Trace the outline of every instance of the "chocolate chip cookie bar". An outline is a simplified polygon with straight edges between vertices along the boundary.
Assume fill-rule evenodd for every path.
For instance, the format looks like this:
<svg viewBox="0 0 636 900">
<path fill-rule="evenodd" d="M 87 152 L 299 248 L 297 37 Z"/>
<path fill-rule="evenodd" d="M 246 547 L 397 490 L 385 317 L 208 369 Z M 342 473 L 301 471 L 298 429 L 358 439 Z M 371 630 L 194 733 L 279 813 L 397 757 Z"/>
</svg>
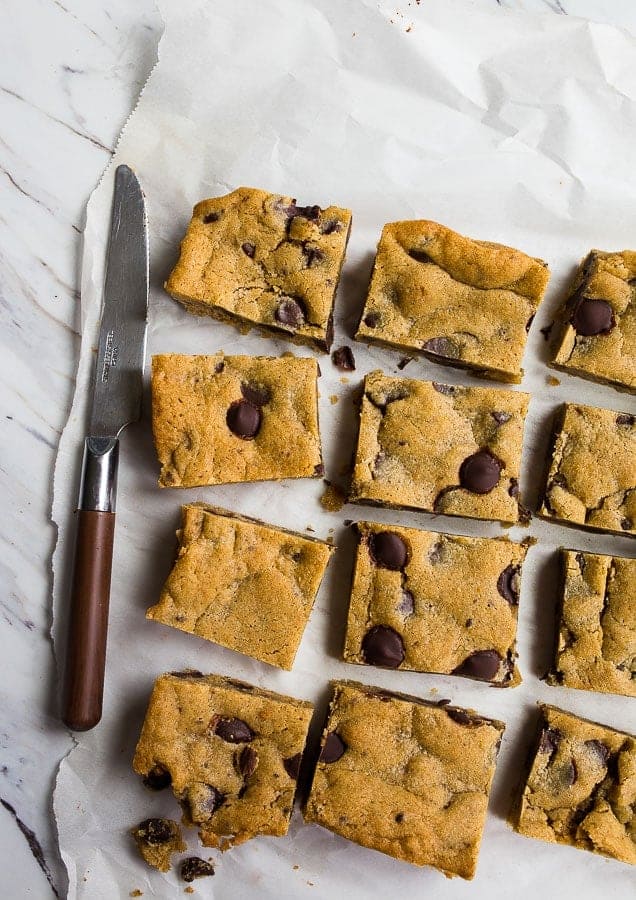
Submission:
<svg viewBox="0 0 636 900">
<path fill-rule="evenodd" d="M 475 872 L 488 802 L 489 792 L 504 724 L 466 710 L 344 681 L 333 683 L 334 692 L 311 790 L 304 812 L 305 820 L 318 824 L 354 842 L 416 865 L 433 865 L 449 877 L 457 875 L 470 880 Z"/>
<path fill-rule="evenodd" d="M 159 483 L 161 487 L 185 487 L 289 478 L 317 477 L 323 474 L 317 407 L 317 362 L 309 358 L 284 357 L 278 358 L 215 355 L 195 356 L 169 354 L 152 357 L 152 419 L 155 444 L 161 468 Z"/>
<path fill-rule="evenodd" d="M 557 351 L 553 361 L 553 367 L 594 381 L 608 384 L 620 390 L 636 393 L 636 251 L 610 252 L 592 250 L 580 265 L 560 317 L 561 336 Z"/>
<path fill-rule="evenodd" d="M 630 414 L 575 404 L 564 404 L 555 416 L 551 460 L 544 497 L 538 513 L 546 518 L 557 520 L 565 524 L 622 534 L 636 534 L 636 418 Z"/>
<path fill-rule="evenodd" d="M 359 433 L 350 496 L 350 501 L 362 503 L 514 523 L 519 519 L 518 488 L 523 426 L 529 398 L 524 393 L 493 388 L 471 388 L 385 376 L 381 371 L 375 371 L 366 376 L 361 404 Z"/>
<path fill-rule="evenodd" d="M 553 669 L 547 676 L 548 684 L 636 697 L 636 559 L 607 556 L 571 550 L 561 550 L 563 576 L 560 599 L 558 635 Z"/>
<path fill-rule="evenodd" d="M 297 342 L 314 345 L 323 350 L 329 350 L 333 337 L 333 306 L 351 225 L 351 211 L 337 207 L 297 206 L 295 199 L 255 189 L 242 187 L 225 196 L 200 202 L 194 208 L 192 219 L 182 242 L 179 260 L 166 282 L 165 289 L 191 313 L 212 316 L 239 326 L 260 326 Z"/>
<path fill-rule="evenodd" d="M 287 833 L 298 773 L 313 708 L 311 703 L 284 696 L 232 679 L 192 672 L 163 674 L 156 680 L 133 762 L 134 769 L 151 789 L 171 788 L 183 808 L 183 824 L 198 827 L 201 841 L 206 846 L 227 848 L 261 834 L 279 836 Z"/>
<path fill-rule="evenodd" d="M 470 369 L 475 373 L 499 381 L 518 383 L 523 373 L 521 362 L 531 321 L 544 294 L 550 274 L 546 264 L 519 251 L 502 245 L 470 239 L 432 221 L 404 221 L 385 225 L 379 242 L 368 294 L 356 336 L 359 340 L 386 345 L 404 351 L 417 351 L 438 363 Z"/>
<path fill-rule="evenodd" d="M 210 506 L 195 503 L 182 508 L 182 528 L 178 531 L 179 551 L 158 603 L 146 612 L 148 618 L 193 634 L 284 669 L 290 670 L 333 548 L 324 542 L 278 528 Z"/>
<path fill-rule="evenodd" d="M 511 817 L 511 825 L 521 834 L 545 841 L 566 844 L 636 865 L 636 837 L 634 808 L 636 801 L 636 740 L 633 736 L 581 718 L 551 706 L 541 705 L 542 719 L 534 755 L 525 787 Z"/>
<path fill-rule="evenodd" d="M 521 679 L 515 664 L 517 618 L 522 566 L 528 547 L 502 539 L 470 538 L 360 521 L 355 527 L 359 535 L 343 658 L 348 662 L 424 672 L 465 676 L 502 687 L 519 684 Z"/>
<path fill-rule="evenodd" d="M 173 854 L 185 851 L 187 847 L 182 837 L 182 833 L 178 824 L 171 819 L 161 818 L 148 818 L 130 831 L 140 854 L 147 864 L 163 872 L 169 871 L 171 858 Z"/>
</svg>

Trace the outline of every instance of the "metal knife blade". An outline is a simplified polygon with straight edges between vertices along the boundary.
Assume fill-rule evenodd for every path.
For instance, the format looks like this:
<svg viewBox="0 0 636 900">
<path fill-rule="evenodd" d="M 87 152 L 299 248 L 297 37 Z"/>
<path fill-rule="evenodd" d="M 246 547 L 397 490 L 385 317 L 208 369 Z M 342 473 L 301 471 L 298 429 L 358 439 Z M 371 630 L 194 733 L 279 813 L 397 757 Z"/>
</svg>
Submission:
<svg viewBox="0 0 636 900">
<path fill-rule="evenodd" d="M 141 411 L 146 342 L 149 272 L 149 251 L 147 222 L 144 198 L 138 179 L 127 165 L 119 165 L 116 171 L 110 235 L 108 249 L 102 315 L 95 371 L 89 434 L 96 437 L 116 437 L 126 425 L 141 418 Z"/>
</svg>

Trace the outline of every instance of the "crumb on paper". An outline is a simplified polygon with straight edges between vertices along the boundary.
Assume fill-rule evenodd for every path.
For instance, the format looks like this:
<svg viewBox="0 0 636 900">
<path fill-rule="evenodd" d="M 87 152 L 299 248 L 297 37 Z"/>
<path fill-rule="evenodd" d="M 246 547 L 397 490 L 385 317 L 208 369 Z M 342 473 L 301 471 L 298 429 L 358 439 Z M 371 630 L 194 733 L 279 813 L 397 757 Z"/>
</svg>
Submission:
<svg viewBox="0 0 636 900">
<path fill-rule="evenodd" d="M 403 356 L 397 364 L 397 369 L 403 370 L 409 363 L 413 361 L 414 357 L 410 356 Z"/>
<path fill-rule="evenodd" d="M 300 866 L 296 864 L 292 867 L 294 871 L 295 871 L 299 870 Z"/>
<path fill-rule="evenodd" d="M 344 385 L 350 383 L 350 379 L 349 378 L 345 376 L 341 376 L 339 379 L 340 383 Z"/>
<path fill-rule="evenodd" d="M 434 687 L 430 689 L 429 693 L 432 695 L 437 695 L 439 692 L 438 688 Z"/>
<path fill-rule="evenodd" d="M 331 358 L 332 362 L 335 367 L 342 371 L 356 371 L 355 358 L 352 350 L 348 345 L 344 345 L 332 351 Z"/>
<path fill-rule="evenodd" d="M 561 380 L 554 376 L 548 376 L 547 381 L 548 384 L 552 386 L 557 386 L 561 384 Z"/>
<path fill-rule="evenodd" d="M 343 523 L 345 527 L 348 527 L 352 525 L 353 524 L 353 520 L 351 519 L 344 519 Z"/>
<path fill-rule="evenodd" d="M 331 405 L 335 405 L 338 401 L 338 395 L 334 394 L 333 394 L 329 397 Z"/>
<path fill-rule="evenodd" d="M 342 508 L 345 502 L 345 495 L 339 487 L 329 482 L 326 482 L 326 488 L 320 499 L 320 503 L 323 508 L 324 509 L 331 512 L 337 512 Z"/>
<path fill-rule="evenodd" d="M 412 32 L 411 31 L 413 26 L 411 25 L 409 25 L 406 29 L 406 33 Z"/>
<path fill-rule="evenodd" d="M 184 888 L 184 893 L 189 894 L 193 894 L 195 891 L 193 887 L 191 886 L 187 886 L 189 887 Z"/>
<path fill-rule="evenodd" d="M 139 889 L 133 889 L 129 894 L 130 897 L 139 897 L 143 896 L 143 892 Z"/>
<path fill-rule="evenodd" d="M 281 354 L 282 357 L 289 358 L 295 358 L 295 354 L 291 351 L 286 351 Z"/>
</svg>

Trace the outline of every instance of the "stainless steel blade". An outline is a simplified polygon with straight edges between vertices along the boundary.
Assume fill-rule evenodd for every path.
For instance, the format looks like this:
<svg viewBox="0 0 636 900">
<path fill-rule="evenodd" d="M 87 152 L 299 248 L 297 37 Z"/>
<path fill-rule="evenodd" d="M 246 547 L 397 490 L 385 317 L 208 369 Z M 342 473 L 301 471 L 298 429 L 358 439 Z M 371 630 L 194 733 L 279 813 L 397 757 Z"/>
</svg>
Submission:
<svg viewBox="0 0 636 900">
<path fill-rule="evenodd" d="M 94 382 L 89 434 L 96 437 L 115 436 L 129 423 L 138 420 L 141 415 L 143 372 L 145 355 L 148 297 L 149 257 L 147 222 L 144 198 L 137 177 L 127 165 L 120 165 L 116 170 L 111 224 L 104 289 L 104 295 Z"/>
</svg>

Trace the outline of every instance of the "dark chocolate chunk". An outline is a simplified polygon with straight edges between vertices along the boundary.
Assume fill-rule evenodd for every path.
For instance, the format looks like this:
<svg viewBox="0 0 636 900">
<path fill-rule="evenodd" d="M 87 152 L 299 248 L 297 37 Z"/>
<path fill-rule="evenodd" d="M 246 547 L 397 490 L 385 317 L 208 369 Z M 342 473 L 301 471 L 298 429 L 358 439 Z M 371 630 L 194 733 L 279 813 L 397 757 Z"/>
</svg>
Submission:
<svg viewBox="0 0 636 900">
<path fill-rule="evenodd" d="M 339 735 L 335 732 L 329 732 L 326 737 L 325 741 L 320 754 L 319 761 L 326 763 L 333 763 L 342 757 L 346 749 L 346 745 Z"/>
<path fill-rule="evenodd" d="M 491 415 L 498 425 L 504 424 L 512 418 L 511 414 L 506 412 L 495 411 L 491 413 Z"/>
<path fill-rule="evenodd" d="M 226 417 L 226 423 L 231 432 L 238 437 L 244 440 L 249 440 L 254 438 L 258 433 L 260 429 L 262 420 L 262 414 L 259 408 L 252 403 L 246 400 L 239 400 L 232 403 L 229 408 Z"/>
<path fill-rule="evenodd" d="M 342 230 L 342 223 L 338 220 L 327 220 L 323 225 L 321 229 L 321 234 L 331 234 L 338 231 Z"/>
<path fill-rule="evenodd" d="M 623 413 L 619 413 L 616 418 L 616 423 L 619 425 L 633 426 L 636 422 L 636 417 L 633 415 Z"/>
<path fill-rule="evenodd" d="M 460 485 L 472 493 L 481 494 L 489 493 L 499 482 L 503 464 L 487 450 L 482 449 L 468 457 L 461 463 L 459 474 Z"/>
<path fill-rule="evenodd" d="M 627 531 L 633 529 L 633 521 L 629 518 L 626 517 L 621 519 L 620 523 L 621 529 Z"/>
<path fill-rule="evenodd" d="M 248 242 L 244 242 L 241 246 L 241 248 L 246 255 L 250 258 L 254 258 L 256 248 L 254 244 Z"/>
<path fill-rule="evenodd" d="M 318 205 L 308 206 L 297 206 L 295 198 L 290 205 L 284 208 L 286 215 L 291 219 L 297 217 L 305 218 L 310 221 L 314 221 L 319 218 L 322 210 Z"/>
<path fill-rule="evenodd" d="M 379 319 L 376 313 L 370 312 L 365 317 L 363 321 L 366 326 L 370 328 L 376 328 L 379 322 Z"/>
<path fill-rule="evenodd" d="M 203 223 L 208 224 L 215 222 L 219 220 L 221 214 L 218 212 L 210 212 L 203 217 Z"/>
<path fill-rule="evenodd" d="M 241 383 L 241 392 L 245 400 L 257 407 L 262 407 L 271 401 L 271 392 L 269 388 L 265 386 L 245 383 Z"/>
<path fill-rule="evenodd" d="M 284 297 L 279 304 L 275 312 L 275 319 L 280 323 L 292 327 L 297 327 L 305 322 L 305 312 L 298 298 Z"/>
<path fill-rule="evenodd" d="M 578 553 L 574 556 L 580 571 L 583 575 L 586 565 L 586 561 L 584 556 L 582 553 Z"/>
<path fill-rule="evenodd" d="M 400 812 L 395 815 L 394 819 L 396 823 L 401 824 L 404 822 L 405 815 L 401 812 Z"/>
<path fill-rule="evenodd" d="M 438 392 L 444 395 L 454 395 L 456 388 L 454 385 L 450 385 L 442 383 L 435 382 L 431 382 L 434 389 Z"/>
<path fill-rule="evenodd" d="M 429 255 L 423 251 L 416 249 L 412 249 L 408 251 L 409 257 L 419 262 L 427 264 L 435 264 Z"/>
<path fill-rule="evenodd" d="M 201 807 L 211 816 L 216 810 L 222 806 L 227 796 L 212 785 L 206 785 L 208 793 L 207 797 L 203 802 Z"/>
<path fill-rule="evenodd" d="M 402 538 L 393 532 L 387 531 L 380 532 L 369 534 L 369 549 L 371 557 L 378 566 L 395 571 L 401 570 L 406 565 L 408 557 L 408 549 L 406 544 Z"/>
<path fill-rule="evenodd" d="M 425 341 L 422 346 L 423 350 L 440 357 L 455 359 L 460 357 L 461 351 L 458 345 L 453 341 L 446 337 L 435 337 Z"/>
<path fill-rule="evenodd" d="M 553 755 L 558 747 L 562 737 L 561 732 L 557 729 L 548 727 L 544 727 L 540 736 L 538 748 L 538 752 L 546 754 Z"/>
<path fill-rule="evenodd" d="M 519 496 L 519 487 L 517 478 L 512 477 L 510 480 L 508 491 L 509 496 L 515 498 Z"/>
<path fill-rule="evenodd" d="M 300 769 L 302 757 L 302 753 L 298 753 L 293 756 L 282 760 L 283 765 L 289 777 L 296 781 L 298 777 Z"/>
<path fill-rule="evenodd" d="M 175 828 L 174 824 L 171 820 L 159 818 L 150 818 L 141 822 L 136 830 L 139 838 L 149 845 L 154 846 L 165 844 L 173 838 L 175 834 Z"/>
<path fill-rule="evenodd" d="M 398 668 L 404 660 L 405 650 L 402 637 L 391 627 L 377 624 L 367 631 L 362 641 L 362 654 L 367 664 L 391 668 Z"/>
<path fill-rule="evenodd" d="M 518 604 L 519 600 L 519 590 L 518 577 L 520 572 L 520 568 L 511 564 L 502 571 L 497 582 L 497 589 L 499 593 L 510 605 L 514 606 Z"/>
<path fill-rule="evenodd" d="M 474 679 L 485 681 L 492 681 L 498 673 L 503 660 L 496 651 L 490 650 L 479 650 L 472 653 L 457 667 L 453 670 L 452 674 L 470 677 Z"/>
<path fill-rule="evenodd" d="M 615 325 L 613 309 L 607 301 L 600 299 L 584 299 L 579 302 L 574 311 L 571 322 L 577 334 L 584 336 L 593 336 L 610 332 Z"/>
<path fill-rule="evenodd" d="M 240 774 L 247 778 L 253 774 L 258 765 L 258 754 L 252 747 L 244 746 L 238 755 L 237 763 L 237 767 Z"/>
<path fill-rule="evenodd" d="M 351 348 L 345 345 L 333 351 L 331 355 L 333 364 L 341 371 L 355 371 L 355 359 Z"/>
<path fill-rule="evenodd" d="M 324 463 L 320 463 L 314 466 L 314 475 L 318 477 L 323 476 L 325 471 L 324 468 Z"/>
<path fill-rule="evenodd" d="M 302 250 L 305 259 L 306 267 L 309 268 L 316 262 L 320 262 L 324 257 L 323 252 L 318 248 L 309 246 L 304 243 Z"/>
<path fill-rule="evenodd" d="M 457 708 L 446 708 L 447 715 L 453 720 L 459 724 L 470 727 L 475 727 L 482 724 L 482 720 L 480 717 L 471 715 L 465 710 Z"/>
<path fill-rule="evenodd" d="M 154 791 L 160 791 L 170 786 L 172 781 L 171 774 L 164 766 L 157 764 L 143 777 L 143 782 L 145 786 Z"/>
<path fill-rule="evenodd" d="M 414 596 L 411 591 L 404 589 L 403 588 L 400 601 L 397 607 L 398 612 L 405 617 L 412 615 L 414 611 Z"/>
<path fill-rule="evenodd" d="M 578 778 L 578 770 L 574 759 L 571 758 L 563 764 L 558 771 L 558 777 L 564 784 L 567 787 L 574 785 Z"/>
<path fill-rule="evenodd" d="M 611 752 L 609 748 L 599 740 L 592 739 L 584 742 L 584 745 L 593 756 L 604 766 L 606 766 Z"/>
<path fill-rule="evenodd" d="M 214 869 L 213 864 L 198 857 L 190 857 L 183 860 L 181 864 L 180 872 L 182 880 L 189 883 L 199 878 L 214 875 Z"/>
<path fill-rule="evenodd" d="M 414 357 L 405 356 L 401 358 L 397 364 L 397 368 L 402 371 L 409 363 L 413 361 Z"/>
<path fill-rule="evenodd" d="M 213 732 L 223 740 L 230 743 L 246 743 L 252 741 L 254 737 L 254 733 L 247 723 L 238 718 L 224 717 L 216 717 L 212 720 Z"/>
<path fill-rule="evenodd" d="M 215 364 L 215 373 L 219 374 L 220 373 L 224 371 L 225 365 L 224 361 L 220 361 Z"/>
</svg>

